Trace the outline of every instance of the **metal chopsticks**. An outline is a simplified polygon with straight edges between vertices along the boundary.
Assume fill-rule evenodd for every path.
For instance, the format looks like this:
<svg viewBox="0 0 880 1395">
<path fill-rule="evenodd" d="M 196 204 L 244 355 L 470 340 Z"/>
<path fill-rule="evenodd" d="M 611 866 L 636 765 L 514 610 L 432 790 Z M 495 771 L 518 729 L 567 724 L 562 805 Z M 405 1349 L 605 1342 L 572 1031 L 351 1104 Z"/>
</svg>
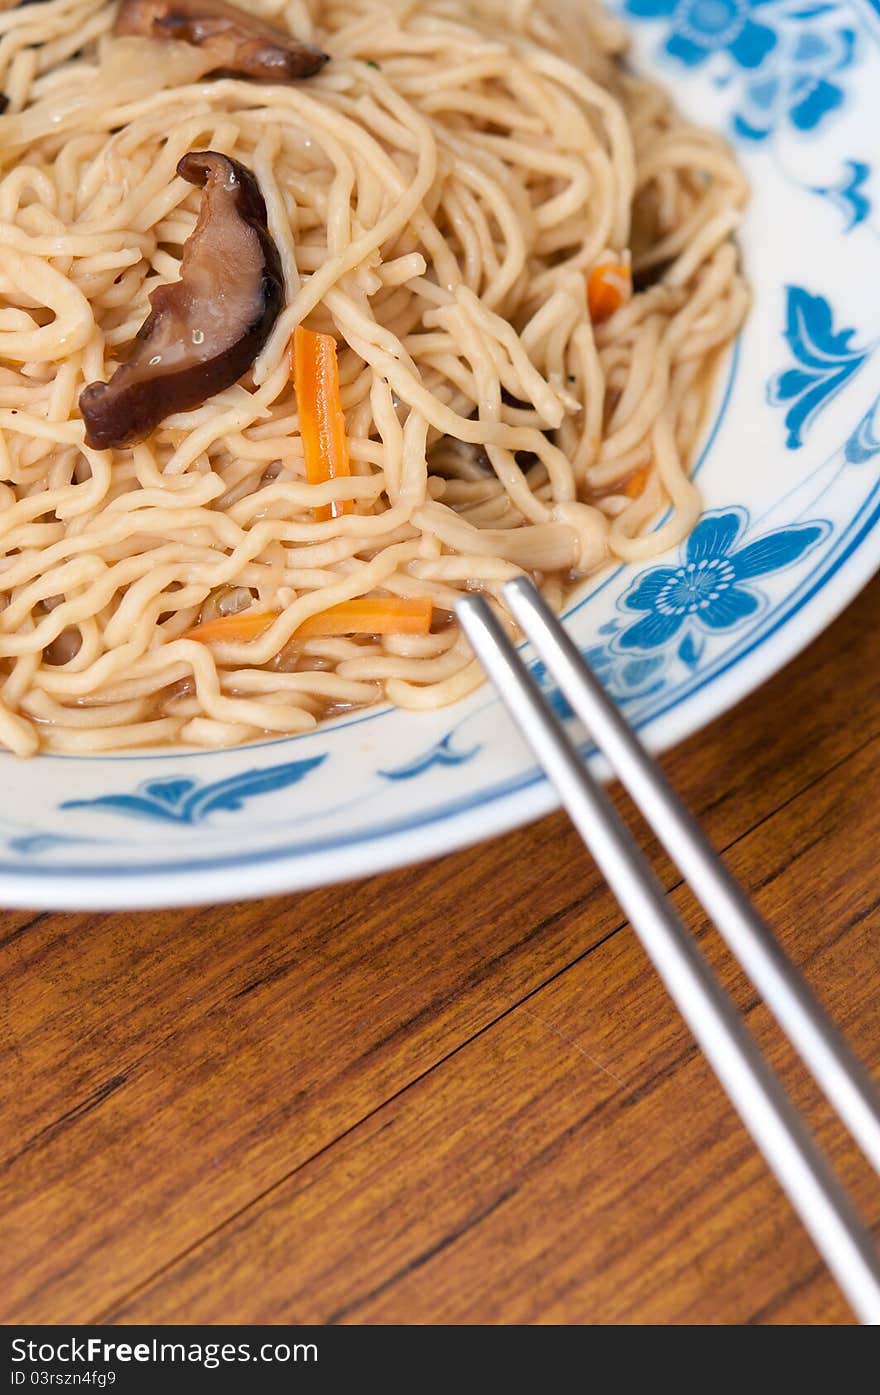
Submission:
<svg viewBox="0 0 880 1395">
<path fill-rule="evenodd" d="M 458 603 L 458 617 L 477 655 L 548 776 L 692 1032 L 860 1321 L 880 1325 L 880 1263 L 870 1233 L 859 1219 L 835 1175 L 691 935 L 666 900 L 664 892 L 620 816 L 587 767 L 486 600 L 473 594 Z M 872 1164 L 880 1172 L 880 1106 L 868 1076 L 685 807 L 599 683 L 535 587 L 524 577 L 503 587 L 506 604 L 606 760 L 641 811 L 813 1075 Z"/>
</svg>

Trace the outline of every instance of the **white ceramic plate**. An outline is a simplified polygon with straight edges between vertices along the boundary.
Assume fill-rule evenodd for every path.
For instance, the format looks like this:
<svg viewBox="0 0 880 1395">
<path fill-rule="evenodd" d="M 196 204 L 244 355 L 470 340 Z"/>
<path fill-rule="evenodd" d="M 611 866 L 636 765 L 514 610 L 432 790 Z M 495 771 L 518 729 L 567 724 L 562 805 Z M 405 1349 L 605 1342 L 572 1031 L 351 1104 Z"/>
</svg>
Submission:
<svg viewBox="0 0 880 1395">
<path fill-rule="evenodd" d="M 605 683 L 655 749 L 697 730 L 767 678 L 828 624 L 880 565 L 880 180 L 875 166 L 880 118 L 880 0 L 619 0 L 633 27 L 636 63 L 672 85 L 681 108 L 734 140 L 754 189 L 742 245 L 755 305 L 718 390 L 714 423 L 697 468 L 707 511 L 688 544 L 654 565 L 618 567 L 598 577 L 569 615 L 569 625 Z M 88 758 L 43 756 L 24 763 L 0 755 L 0 904 L 39 907 L 142 907 L 255 896 L 349 878 L 438 854 L 536 818 L 556 801 L 488 688 L 455 707 L 424 716 L 379 709 L 295 739 L 273 740 L 227 752 L 145 754 Z"/>
</svg>

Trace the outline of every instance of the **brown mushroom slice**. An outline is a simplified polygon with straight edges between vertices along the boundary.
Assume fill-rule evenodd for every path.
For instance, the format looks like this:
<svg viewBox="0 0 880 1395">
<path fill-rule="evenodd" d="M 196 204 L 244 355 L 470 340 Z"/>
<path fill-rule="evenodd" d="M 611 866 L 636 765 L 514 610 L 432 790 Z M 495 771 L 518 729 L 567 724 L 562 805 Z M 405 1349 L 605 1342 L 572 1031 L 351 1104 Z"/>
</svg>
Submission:
<svg viewBox="0 0 880 1395">
<path fill-rule="evenodd" d="M 282 82 L 310 77 L 322 68 L 329 56 L 313 45 L 298 41 L 274 26 L 222 0 L 122 0 L 115 24 L 116 35 L 138 35 L 183 41 L 202 48 L 217 58 L 215 69 L 262 80 Z"/>
<path fill-rule="evenodd" d="M 236 382 L 248 370 L 268 338 L 284 300 L 283 274 L 278 250 L 268 230 L 265 204 L 254 176 L 242 164 L 220 153 L 190 152 L 181 159 L 176 170 L 185 179 L 204 188 L 198 220 L 184 248 L 179 281 L 158 287 L 150 296 L 151 312 L 139 331 L 129 361 L 118 368 L 108 383 L 92 383 L 81 392 L 79 406 L 86 425 L 86 444 L 101 450 L 140 443 L 167 415 L 197 407 L 214 394 Z"/>
</svg>

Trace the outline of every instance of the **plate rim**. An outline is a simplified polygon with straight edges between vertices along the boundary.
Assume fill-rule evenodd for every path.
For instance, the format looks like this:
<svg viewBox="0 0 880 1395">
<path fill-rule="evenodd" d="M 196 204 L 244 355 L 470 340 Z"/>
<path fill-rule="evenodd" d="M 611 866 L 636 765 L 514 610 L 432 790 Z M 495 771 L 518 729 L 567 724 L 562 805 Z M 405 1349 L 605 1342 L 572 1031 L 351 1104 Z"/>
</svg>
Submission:
<svg viewBox="0 0 880 1395">
<path fill-rule="evenodd" d="M 508 778 L 493 780 L 406 816 L 398 812 L 390 821 L 291 846 L 252 847 L 238 854 L 194 856 L 174 862 L 11 863 L 0 854 L 0 906 L 51 911 L 132 910 L 222 902 L 300 891 L 412 865 L 502 835 L 559 807 L 559 799 L 529 755 Z M 636 723 L 648 748 L 657 754 L 698 733 L 777 674 L 826 630 L 880 569 L 880 474 L 843 519 L 833 546 L 767 614 L 765 622 L 740 637 L 692 678 L 676 685 Z M 217 756 L 217 751 L 95 753 L 95 757 L 51 752 L 33 758 L 38 761 L 141 762 L 178 756 L 182 760 Z M 736 336 L 725 381 L 694 471 L 704 462 L 719 431 L 732 390 L 741 339 Z M 839 0 L 831 9 L 852 9 L 880 46 L 880 0 Z M 632 566 L 620 563 L 606 567 L 564 615 L 569 618 Z M 242 750 L 293 746 L 297 738 L 278 736 L 247 744 Z M 389 713 L 384 705 L 323 730 L 371 721 Z M 672 548 L 661 557 L 644 559 L 648 565 L 667 564 L 675 557 Z M 627 0 L 610 0 L 611 12 L 628 8 Z M 608 775 L 600 759 L 589 757 L 599 776 Z M 489 688 L 488 704 L 499 701 Z M 659 9 L 651 25 L 663 22 Z M 875 46 L 871 66 L 878 71 Z"/>
<path fill-rule="evenodd" d="M 23 867 L 0 863 L 0 883 L 5 905 L 16 909 L 36 907 L 49 911 L 142 910 L 241 900 L 311 890 L 425 862 L 508 833 L 559 808 L 561 803 L 541 770 L 534 765 L 526 772 L 487 793 L 454 801 L 440 813 L 433 811 L 401 827 L 351 836 L 316 848 L 251 850 L 236 857 L 218 857 L 189 864 L 116 865 L 110 872 L 98 872 L 87 865 Z M 646 719 L 637 729 L 649 750 L 658 755 L 701 731 L 780 672 L 830 626 L 880 570 L 880 478 L 859 511 L 861 515 L 871 500 L 871 516 L 861 524 L 860 535 L 788 613 L 750 642 L 736 658 L 727 657 L 719 672 L 662 712 Z M 344 875 L 327 875 L 324 869 L 343 850 L 347 856 Z M 235 888 L 229 895 L 216 886 L 219 871 L 234 875 Z M 590 764 L 602 780 L 610 777 L 603 761 L 592 754 Z M 494 811 L 490 827 L 481 826 L 486 809 Z M 705 702 L 706 691 L 715 699 Z"/>
</svg>

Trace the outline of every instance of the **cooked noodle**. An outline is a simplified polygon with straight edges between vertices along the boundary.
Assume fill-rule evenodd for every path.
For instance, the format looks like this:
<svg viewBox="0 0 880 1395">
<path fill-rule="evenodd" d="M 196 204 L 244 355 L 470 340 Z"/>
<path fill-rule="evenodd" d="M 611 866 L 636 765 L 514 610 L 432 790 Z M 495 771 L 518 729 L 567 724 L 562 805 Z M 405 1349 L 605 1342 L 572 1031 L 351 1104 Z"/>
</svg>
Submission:
<svg viewBox="0 0 880 1395">
<path fill-rule="evenodd" d="M 694 525 L 700 502 L 686 471 L 702 429 L 715 361 L 740 326 L 748 299 L 731 239 L 747 196 L 743 177 L 721 140 L 679 118 L 663 90 L 626 71 L 622 27 L 588 0 L 316 0 L 241 0 L 242 5 L 328 50 L 332 61 L 310 81 L 278 86 L 216 76 L 197 47 L 110 36 L 116 7 L 101 0 L 52 0 L 0 12 L 0 86 L 9 100 L 0 135 L 0 741 L 19 756 L 43 749 L 86 753 L 163 742 L 226 746 L 265 733 L 302 733 L 326 715 L 382 699 L 420 710 L 454 702 L 479 684 L 482 675 L 449 613 L 463 588 L 478 586 L 490 594 L 522 568 L 536 575 L 553 604 L 609 557 L 641 561 L 680 541 Z M 205 148 L 233 155 L 256 175 L 283 266 L 287 302 L 250 375 L 194 410 L 170 417 L 139 446 L 102 451 L 86 446 L 77 401 L 85 384 L 108 379 L 149 312 L 148 292 L 178 277 L 182 246 L 195 226 L 201 192 L 174 174 L 183 154 Z M 336 335 L 352 476 L 306 484 L 289 355 L 292 331 L 307 316 L 310 327 Z M 430 635 L 295 640 L 305 617 L 366 593 L 432 598 L 436 623 Z M 603 323 L 592 325 L 584 287 L 589 270 L 631 255 L 637 293 Z M 281 612 L 258 639 L 209 645 L 183 636 L 197 623 L 245 605 Z M 316 505 L 351 499 L 354 510 L 318 523 Z M 646 532 L 668 504 L 668 520 Z"/>
</svg>

